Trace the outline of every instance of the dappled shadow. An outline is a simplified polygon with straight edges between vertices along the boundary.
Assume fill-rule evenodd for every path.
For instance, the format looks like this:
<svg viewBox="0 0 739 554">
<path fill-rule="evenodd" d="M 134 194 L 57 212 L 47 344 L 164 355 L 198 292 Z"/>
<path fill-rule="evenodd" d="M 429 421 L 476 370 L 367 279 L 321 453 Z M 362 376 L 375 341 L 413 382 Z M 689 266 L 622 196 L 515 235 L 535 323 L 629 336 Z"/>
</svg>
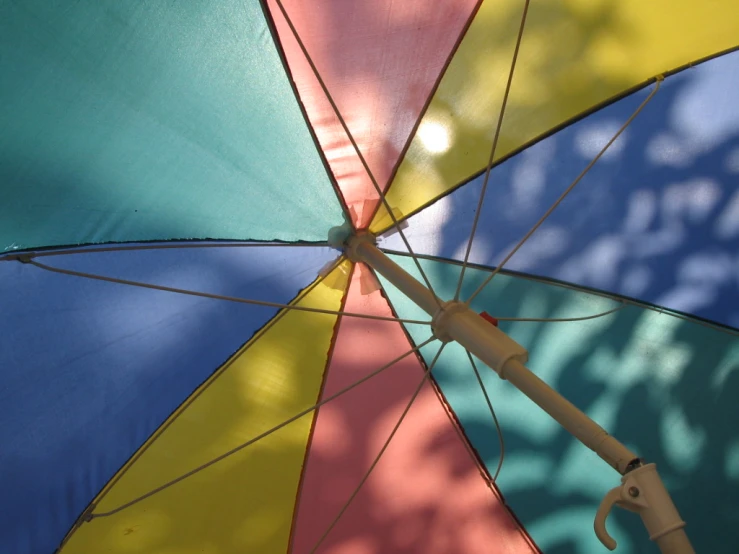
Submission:
<svg viewBox="0 0 739 554">
<path fill-rule="evenodd" d="M 507 267 L 619 293 L 733 326 L 739 323 L 739 282 L 736 269 L 739 240 L 736 191 L 739 121 L 730 96 L 736 76 L 735 62 L 728 56 L 669 79 L 643 113 Z M 550 382 L 578 406 L 608 420 L 600 422 L 662 470 L 699 551 L 731 552 L 739 541 L 735 531 L 739 515 L 730 500 L 738 494 L 734 464 L 737 436 L 731 422 L 737 420 L 737 338 L 716 344 L 705 329 L 682 321 L 660 334 L 652 334 L 631 307 L 608 318 L 608 325 L 568 358 L 568 368 Z M 623 101 L 546 140 L 494 170 L 472 258 L 476 262 L 493 265 L 499 262 L 644 98 L 646 92 Z M 598 552 L 590 527 L 598 495 L 564 491 L 542 479 L 537 486 L 526 487 L 523 480 L 508 493 L 504 474 L 500 484 L 508 500 L 547 552 Z M 480 192 L 480 181 L 439 202 L 435 218 L 445 222 L 433 245 L 420 234 L 412 243 L 417 250 L 458 258 L 463 256 L 470 225 L 467 217 Z M 502 418 L 508 440 L 513 442 L 508 465 L 539 455 L 546 461 L 540 467 L 554 480 L 572 465 L 571 443 L 565 435 L 543 447 L 522 439 Z M 478 307 L 500 315 L 544 316 L 556 313 L 546 296 L 535 296 L 517 306 L 509 304 L 510 313 L 499 305 L 504 296 L 477 300 Z M 652 552 L 638 518 L 618 511 L 611 524 L 620 526 L 620 551 Z M 534 353 L 546 337 L 517 328 L 523 344 Z M 617 377 L 635 356 L 647 360 L 629 380 L 619 383 Z M 408 232 L 434 226 L 420 214 Z M 611 365 L 596 379 L 589 373 L 593 365 Z M 531 366 L 544 373 L 551 364 L 545 357 Z M 452 271 L 442 277 L 445 287 L 457 279 Z M 576 514 L 568 526 L 567 511 Z M 497 459 L 490 453 L 492 468 Z"/>
<path fill-rule="evenodd" d="M 80 529 L 65 552 L 86 552 L 95 544 L 109 544 L 111 548 L 149 552 L 214 550 L 218 552 L 281 552 L 287 547 L 297 486 L 311 422 L 310 415 L 255 444 L 177 484 L 109 518 L 94 520 Z M 124 476 L 95 511 L 103 511 L 117 506 L 215 457 L 276 425 L 314 402 L 320 386 L 334 321 L 333 316 L 290 312 L 268 330 L 208 388 L 195 400 Z M 305 298 L 309 305 L 316 302 L 315 294 L 339 304 L 341 293 L 319 285 Z M 303 335 L 295 327 L 311 329 Z"/>
<path fill-rule="evenodd" d="M 62 275 L 14 261 L 0 261 L 0 292 L 4 313 L 3 335 L 6 347 L 0 351 L 2 412 L 4 424 L 2 457 L 2 497 L 13 504 L 2 525 L 2 550 L 10 552 L 51 552 L 72 523 L 112 475 L 189 394 L 277 312 L 277 308 L 250 306 Z M 42 262 L 52 266 L 211 293 L 286 303 L 314 279 L 322 265 L 335 256 L 330 250 L 280 246 L 276 247 L 132 251 L 45 257 Z M 289 261 L 294 269 L 291 274 L 283 270 Z"/>
<path fill-rule="evenodd" d="M 287 12 L 379 186 L 383 191 L 388 184 L 396 164 L 455 43 L 476 4 L 476 0 L 445 0 L 432 3 L 410 0 L 402 2 L 321 0 L 307 3 L 291 0 L 282 0 Z M 356 153 L 284 19 L 275 1 L 269 0 L 268 4 L 297 89 L 315 133 L 344 198 L 355 216 L 355 225 L 366 228 L 379 201 L 377 193 Z"/>
<path fill-rule="evenodd" d="M 0 153 L 0 178 L 3 188 L 0 210 L 0 250 L 92 242 L 204 238 L 244 240 L 325 240 L 329 228 L 341 220 L 341 212 L 274 48 L 264 48 L 269 33 L 257 1 L 227 0 L 175 6 L 152 3 L 125 4 L 114 0 L 82 1 L 66 7 L 41 0 L 3 3 L 0 7 L 0 46 L 5 53 L 0 62 L 3 75 L 0 91 L 4 112 Z"/>
<path fill-rule="evenodd" d="M 57 437 L 61 444 L 58 451 L 39 454 L 42 464 L 36 467 L 27 457 L 12 455 L 15 471 L 24 477 L 7 497 L 17 502 L 6 525 L 17 525 L 25 541 L 39 529 L 50 529 L 42 547 L 57 545 L 53 537 L 58 538 L 99 488 L 131 453 L 133 445 L 141 444 L 182 399 L 247 338 L 253 327 L 246 330 L 240 315 L 256 308 L 238 307 L 229 315 L 210 309 L 196 310 L 211 303 L 197 298 L 163 314 L 161 304 L 123 288 L 74 291 L 73 284 L 58 287 L 59 304 L 49 301 L 39 309 L 48 316 L 47 326 L 40 330 L 37 320 L 31 322 L 37 336 L 25 335 L 24 342 L 12 342 L 17 353 L 12 354 L 14 363 L 24 371 L 39 359 L 50 368 L 51 377 L 40 380 L 48 384 L 48 390 L 36 388 L 20 400 L 39 408 L 49 404 L 49 418 L 59 418 L 65 433 Z M 532 353 L 532 367 L 582 408 L 588 410 L 616 435 L 665 469 L 668 485 L 675 493 L 678 504 L 689 524 L 697 549 L 718 552 L 731 550 L 736 541 L 735 530 L 736 512 L 728 505 L 735 490 L 737 470 L 728 464 L 735 459 L 736 441 L 730 422 L 737 420 L 732 388 L 737 388 L 735 342 L 717 340 L 715 333 L 685 322 L 655 325 L 663 334 L 649 335 L 653 322 L 644 323 L 646 316 L 636 308 L 629 308 L 605 320 L 591 323 L 574 333 L 571 328 L 536 324 L 511 325 L 507 327 Z M 374 554 L 411 551 L 455 553 L 463 551 L 480 551 L 470 546 L 470 525 L 479 529 L 481 514 L 490 516 L 492 493 L 478 504 L 467 495 L 451 496 L 449 490 L 463 490 L 468 481 L 477 486 L 482 482 L 474 465 L 453 457 L 450 451 L 455 440 L 452 428 L 438 425 L 432 437 L 397 437 L 398 445 L 419 447 L 414 453 L 415 459 L 426 459 L 429 479 L 424 479 L 419 467 L 396 466 L 379 469 L 379 479 L 368 483 L 366 495 L 357 509 L 366 522 L 366 529 L 331 536 L 325 550 L 326 554 L 343 552 Z M 615 474 L 599 471 L 599 461 L 583 455 L 584 451 L 526 400 L 488 373 L 485 380 L 495 393 L 494 399 L 500 413 L 509 451 L 500 484 L 506 498 L 547 552 L 578 552 L 592 554 L 599 551 L 590 527 L 595 506 L 607 488 L 616 484 Z M 288 438 L 254 457 L 247 451 L 194 477 L 187 488 L 174 487 L 162 495 L 171 505 L 163 510 L 148 508 L 145 500 L 139 507 L 151 517 L 145 521 L 148 530 L 114 525 L 109 540 L 118 532 L 149 552 L 169 550 L 231 552 L 235 549 L 263 553 L 277 533 L 286 533 L 292 524 L 293 508 L 273 501 L 268 492 L 263 504 L 250 489 L 228 491 L 228 501 L 207 495 L 235 483 L 241 483 L 245 473 L 258 480 L 265 491 L 283 486 L 285 476 L 279 471 L 281 460 L 301 458 L 305 449 L 299 441 Z M 577 280 L 582 273 L 587 284 L 606 287 L 601 279 L 611 280 L 623 287 L 614 289 L 638 296 L 652 289 L 657 296 L 665 290 L 675 290 L 686 278 L 690 285 L 696 277 L 691 265 L 681 273 L 682 264 L 692 255 L 687 238 L 675 247 L 669 240 L 667 251 L 648 251 L 632 259 L 633 265 L 626 275 L 622 266 L 603 263 L 598 249 L 590 252 L 587 241 L 607 233 L 584 216 L 598 219 L 606 227 L 602 209 L 613 210 L 617 224 L 634 220 L 632 200 L 619 193 L 611 196 L 587 196 L 574 212 L 564 212 L 566 237 L 554 246 L 530 246 L 538 249 L 518 259 L 531 260 L 523 269 L 549 274 L 536 268 L 537 259 L 573 260 L 574 275 L 554 272 L 554 276 Z M 489 263 L 510 244 L 531 221 L 520 214 L 537 214 L 542 206 L 547 206 L 556 190 L 533 187 L 531 177 L 517 182 L 511 168 L 530 168 L 533 160 L 527 153 L 509 166 L 501 166 L 502 175 L 509 171 L 509 185 L 495 185 L 503 177 L 497 176 L 493 186 L 501 186 L 505 192 L 487 199 L 498 207 L 487 220 L 504 223 L 501 228 L 481 228 L 481 240 L 494 241 L 495 246 L 480 261 Z M 472 441 L 492 469 L 497 461 L 495 433 L 484 409 L 477 410 L 479 391 L 465 359 L 443 359 L 436 374 Z M 252 408 L 252 402 L 268 400 L 268 391 L 242 391 L 226 388 L 218 403 L 205 412 L 200 423 L 207 426 L 220 417 L 232 416 L 200 440 L 184 443 L 183 449 L 201 462 L 222 453 L 224 441 L 235 445 L 254 435 L 240 436 L 242 426 L 260 422 L 261 411 Z M 607 10 L 578 24 L 588 31 L 580 35 L 567 55 L 560 58 L 555 49 L 548 49 L 531 72 L 546 71 L 546 87 L 561 87 L 574 78 L 581 80 L 574 98 L 579 101 L 601 85 L 588 71 L 578 71 L 579 59 L 599 37 L 613 31 L 628 32 L 621 23 L 610 18 Z M 501 278 L 488 294 L 480 298 L 479 305 L 503 315 L 561 315 L 575 308 L 580 311 L 593 307 L 558 293 L 527 285 L 520 289 Z M 66 329 L 65 313 L 83 318 L 80 303 L 97 304 L 96 319 L 78 322 L 86 333 L 100 332 L 99 342 L 93 338 L 81 348 L 80 357 L 89 354 L 85 349 L 97 350 L 107 342 L 122 341 L 123 353 L 113 358 L 95 359 L 91 372 L 73 376 L 69 385 L 60 385 L 70 371 L 69 366 L 58 363 L 57 352 L 63 351 L 73 357 L 69 347 L 61 344 L 48 353 L 40 345 L 46 335 L 72 333 L 75 329 Z M 387 429 L 388 422 L 409 397 L 393 390 L 391 378 L 387 389 L 373 392 L 387 402 L 370 421 L 355 421 L 336 404 L 330 411 L 341 430 L 332 441 L 349 440 L 365 463 L 383 437 L 378 429 Z M 204 268 L 197 263 L 181 274 L 175 266 L 165 264 L 160 274 L 151 277 L 182 279 L 184 285 L 200 284 L 210 292 L 222 281 L 237 282 L 236 292 L 253 298 L 252 282 L 247 279 L 249 267 L 234 267 L 227 259 L 219 259 Z M 727 195 L 708 205 L 685 202 L 679 191 L 665 198 L 667 223 L 658 223 L 671 232 L 679 226 L 681 239 L 710 229 L 708 221 L 722 208 L 720 199 L 725 202 L 725 211 L 730 205 Z M 75 205 L 97 205 L 98 200 L 88 195 L 99 183 L 73 169 L 64 167 L 50 176 L 38 171 L 36 184 L 52 183 L 41 188 L 52 200 L 60 195 L 57 185 L 65 189 L 65 201 Z M 305 370 L 305 356 L 325 355 L 325 344 L 311 343 L 311 325 L 306 325 L 304 331 L 307 344 L 303 349 L 288 350 L 280 340 L 273 343 L 274 351 L 285 355 L 287 371 L 285 382 L 289 388 L 303 391 L 316 385 Z M 474 203 L 460 196 L 451 196 L 452 216 L 442 225 L 432 223 L 428 228 L 442 244 L 439 253 L 456 252 L 463 241 L 455 234 L 453 225 L 465 219 Z M 736 138 L 721 140 L 727 149 L 712 146 L 710 152 L 699 151 L 686 168 L 696 178 L 705 177 L 705 171 L 717 170 L 719 161 L 727 174 L 735 172 L 730 162 Z M 592 154 L 581 138 L 572 137 L 555 142 L 570 142 L 564 152 L 556 149 L 539 168 L 544 174 L 543 182 L 556 173 L 559 182 L 567 183 L 566 172 L 555 161 L 570 156 L 581 165 L 585 154 Z M 648 552 L 647 539 L 632 516 L 618 513 L 611 523 L 624 552 Z M 725 273 L 712 271 L 695 286 L 710 288 L 710 301 L 699 304 L 731 320 L 734 301 L 721 303 L 719 299 L 724 290 L 714 283 L 723 281 Z M 153 216 L 142 225 L 131 219 L 131 224 L 148 237 L 175 228 L 187 237 L 188 228 L 176 212 L 166 220 Z M 532 36 L 560 23 L 565 25 L 574 15 L 563 10 L 545 7 L 529 24 Z M 9 320 L 12 327 L 33 311 L 31 301 L 41 283 L 28 277 L 28 287 Z M 287 261 L 259 280 L 270 294 L 294 293 L 295 287 L 282 286 L 278 278 L 294 261 Z M 423 492 L 425 486 L 437 495 L 416 504 L 395 505 L 399 489 L 407 496 L 403 481 L 412 481 L 413 490 Z M 26 438 L 13 437 L 13 441 L 26 440 L 33 443 L 39 452 L 49 446 L 41 435 L 54 427 L 44 419 L 28 423 L 33 427 Z M 222 524 L 229 531 L 204 538 L 177 519 L 185 511 L 203 526 Z M 621 250 L 627 258 L 637 251 L 631 247 L 655 240 L 650 231 L 631 223 L 630 232 L 637 230 Z M 642 153 L 650 151 L 649 142 L 636 140 L 625 144 L 623 159 L 632 165 L 643 163 Z M 114 367 L 130 378 L 138 370 L 146 375 L 142 380 L 127 388 L 106 381 L 104 373 Z M 451 296 L 456 278 L 455 270 L 437 269 L 433 271 L 436 284 L 445 297 Z M 684 178 L 671 175 L 670 163 L 654 163 L 661 173 L 651 173 L 637 183 L 649 190 L 652 182 Z M 517 14 L 507 14 L 506 34 L 492 39 L 508 46 L 515 32 Z M 175 457 L 159 464 L 165 471 L 190 470 L 189 459 Z M 730 217 L 722 230 L 721 248 L 737 250 Z M 376 144 L 378 159 L 395 156 L 400 142 Z M 159 477 L 154 474 L 141 476 L 139 494 L 162 483 Z M 318 486 L 332 491 L 332 479 L 350 467 L 335 459 L 337 475 L 329 474 Z M 129 343 L 127 333 L 146 338 L 147 349 L 139 351 Z M 87 413 L 87 421 L 66 416 L 67 408 L 75 404 Z M 473 133 L 473 143 L 489 143 L 490 128 L 486 127 Z M 111 432 L 111 421 L 132 427 L 123 438 Z M 45 488 L 28 478 L 45 473 L 53 484 Z M 356 369 L 362 361 L 348 356 L 345 362 L 348 370 Z M 63 464 L 70 452 L 84 459 L 78 464 Z M 156 321 L 158 326 L 150 328 L 138 318 L 142 313 Z M 354 68 L 350 65 L 336 63 L 334 71 L 347 74 Z M 92 393 L 86 396 L 76 394 L 88 378 Z M 108 451 L 88 450 L 98 440 L 112 448 Z M 542 230 L 541 237 L 561 236 L 558 228 Z M 274 368 L 267 364 L 255 369 L 268 378 Z M 117 313 L 117 321 L 110 325 L 102 320 L 111 313 Z M 177 330 L 168 335 L 169 341 L 162 340 L 160 329 Z M 700 184 L 697 190 L 707 192 L 710 201 L 713 188 Z M 94 420 L 95 434 L 87 432 L 83 426 Z M 344 21 L 328 19 L 326 25 L 340 27 Z M 579 145 L 586 150 L 568 154 L 571 145 Z M 658 115 L 664 119 L 669 114 L 655 103 Z M 671 316 L 661 315 L 656 323 L 672 322 Z M 643 263 L 647 265 L 648 278 L 639 277 Z M 495 69 L 506 68 L 507 52 Z M 521 117 L 540 117 L 538 113 L 522 111 Z M 26 274 L 14 277 L 13 284 L 26 281 Z M 359 174 L 348 171 L 340 176 L 352 179 Z M 357 482 L 342 483 L 342 489 L 352 489 Z M 274 518 L 279 523 L 278 530 L 266 524 Z M 144 416 L 144 410 L 157 407 L 157 413 Z M 22 543 L 19 550 L 33 551 L 34 547 Z M 114 401 L 120 401 L 128 411 L 116 409 Z M 375 332 L 377 327 L 369 325 L 364 328 L 368 334 Z M 90 415 L 90 402 L 94 406 L 100 416 Z M 558 249 L 557 244 L 567 244 L 567 254 Z M 140 364 L 128 357 L 134 353 L 140 356 Z M 17 473 L 11 473 L 2 482 L 13 481 Z M 575 257 L 589 252 L 589 258 L 584 261 Z M 336 496 L 334 505 L 340 505 L 345 498 Z M 328 449 L 315 455 L 331 457 Z M 163 363 L 169 364 L 166 373 L 159 371 Z M 706 368 L 719 368 L 707 377 Z M 501 520 L 508 516 L 497 511 L 495 516 Z M 711 513 L 712 521 L 704 523 L 706 513 Z M 94 224 L 90 230 L 92 238 L 98 229 Z M 186 380 L 184 367 L 193 372 Z M 637 290 L 640 282 L 647 282 L 642 291 Z M 492 550 L 497 544 L 494 537 L 489 543 Z M 671 98 L 667 89 L 659 97 Z M 28 490 L 32 490 L 39 495 L 31 499 Z M 260 163 L 275 164 L 274 160 L 261 160 Z M 687 175 L 682 167 L 675 175 Z M 101 468 L 99 455 L 107 459 Z M 19 293 L 14 284 L 9 294 Z M 134 490 L 124 492 L 126 497 L 133 496 Z M 452 178 L 441 170 L 442 179 Z M 356 471 L 351 471 L 350 480 L 357 477 Z M 592 177 L 602 179 L 602 175 L 593 172 Z M 56 400 L 65 405 L 55 408 Z M 9 221 L 18 221 L 13 213 Z M 526 101 L 518 97 L 513 103 Z M 457 372 L 467 372 L 466 378 Z M 196 358 L 202 354 L 209 359 Z"/>
<path fill-rule="evenodd" d="M 632 30 L 626 11 L 619 2 L 605 1 L 593 5 L 592 9 L 573 9 L 561 3 L 531 3 L 496 153 L 498 161 L 563 124 L 652 76 L 632 63 L 624 72 L 614 68 L 608 54 L 622 55 L 632 47 L 629 41 L 643 30 Z M 484 3 L 457 55 L 450 66 L 388 193 L 389 204 L 406 215 L 417 212 L 443 194 L 470 179 L 486 166 L 498 118 L 522 15 L 523 4 L 516 2 Z M 376 222 L 375 231 L 384 230 L 389 225 Z M 474 206 L 469 206 L 464 217 L 468 217 Z"/>
<path fill-rule="evenodd" d="M 732 96 L 737 73 L 734 53 L 668 79 L 641 115 L 507 267 L 623 294 L 733 326 L 739 321 L 739 284 L 736 274 L 739 234 L 736 185 L 739 123 Z M 531 368 L 638 453 L 657 463 L 680 509 L 697 551 L 732 552 L 739 541 L 736 530 L 739 515 L 730 500 L 739 494 L 736 464 L 737 376 L 739 350 L 736 337 L 670 316 L 630 307 L 611 316 L 585 324 L 504 323 L 504 328 L 531 352 Z M 504 496 L 545 552 L 605 552 L 591 529 L 596 507 L 607 490 L 618 483 L 617 476 L 525 398 L 490 374 L 488 380 L 507 440 L 507 461 L 499 482 Z M 601 111 L 547 139 L 494 169 L 471 259 L 484 265 L 498 264 L 647 95 L 645 91 Z M 413 217 L 406 232 L 416 252 L 462 259 L 481 186 L 480 178 Z M 499 316 L 558 317 L 596 313 L 613 306 L 604 300 L 575 302 L 565 291 L 500 276 L 474 305 Z M 497 438 L 481 395 L 470 397 L 478 386 L 461 351 L 443 361 L 437 373 L 441 386 L 492 473 L 497 463 Z M 608 523 L 623 552 L 654 552 L 637 517 L 618 510 Z M 433 284 L 443 297 L 453 296 L 459 269 L 428 264 Z M 384 247 L 405 250 L 396 235 L 384 240 Z M 481 280 L 470 278 L 464 287 L 468 295 Z M 407 308 L 398 310 L 403 317 L 419 316 Z M 396 307 L 403 303 L 391 294 Z"/>
<path fill-rule="evenodd" d="M 739 246 L 739 116 L 731 92 L 739 81 L 739 53 L 732 53 L 667 79 L 651 102 L 561 205 L 508 263 L 506 268 L 549 277 L 632 297 L 735 327 L 739 324 L 739 281 L 736 277 Z M 643 100 L 646 90 L 600 111 L 532 147 L 494 169 L 471 255 L 471 261 L 487 265 L 497 265 L 542 215 Z M 481 189 L 482 178 L 478 178 L 411 219 L 406 232 L 415 251 L 458 259 L 463 257 L 471 226 L 471 217 Z M 403 250 L 402 242 L 391 236 L 383 245 Z"/>
<path fill-rule="evenodd" d="M 653 310 L 629 307 L 599 319 L 568 323 L 509 322 L 500 326 L 529 350 L 532 370 L 641 456 L 656 463 L 685 521 L 697 552 L 732 552 L 739 539 L 734 499 L 739 493 L 735 451 L 739 438 L 734 422 L 739 418 L 739 408 L 734 398 L 739 394 L 739 336 Z M 489 371 L 483 373 L 506 438 L 506 460 L 498 483 L 508 503 L 544 551 L 590 554 L 607 551 L 597 540 L 591 527 L 597 506 L 608 489 L 618 484 L 618 474 L 564 431 L 529 400 Z M 534 317 L 571 317 L 597 313 L 613 305 L 612 301 L 541 283 L 500 274 L 477 300 L 475 306 L 501 316 Z M 499 454 L 495 430 L 475 377 L 461 348 L 449 346 L 434 375 L 491 473 L 496 467 Z M 609 521 L 609 528 L 619 543 L 619 552 L 655 552 L 637 515 L 617 510 Z M 460 267 L 436 262 L 424 265 L 441 295 L 452 295 Z M 418 316 L 391 287 L 390 297 L 402 317 Z M 485 273 L 474 269 L 465 287 L 468 294 L 480 283 Z M 401 256 L 399 260 L 408 271 L 414 271 L 410 259 Z M 422 331 L 411 331 L 417 341 Z M 433 451 L 444 451 L 441 443 Z"/>
<path fill-rule="evenodd" d="M 369 478 L 318 552 L 335 553 L 344 552 L 437 554 L 455 552 L 476 552 L 497 541 L 501 549 L 517 552 L 530 552 L 514 521 L 487 487 L 451 423 L 432 386 L 427 383 L 421 390 L 398 431 Z M 423 371 L 415 356 L 409 356 L 356 389 L 320 409 L 306 463 L 292 550 L 296 554 L 308 554 L 352 495 L 371 465 L 422 380 Z M 330 395 L 408 351 L 410 345 L 398 324 L 386 322 L 369 323 L 345 317 L 341 322 L 331 363 L 324 387 L 324 396 Z M 380 292 L 361 295 L 361 276 L 356 274 L 347 298 L 347 309 L 380 315 L 391 312 Z M 435 354 L 440 347 L 438 343 L 428 348 Z"/>
<path fill-rule="evenodd" d="M 541 128 L 534 134 L 531 130 L 552 120 L 564 121 L 597 103 L 609 90 L 626 88 L 628 81 L 606 73 L 598 73 L 587 60 L 587 52 L 605 35 L 620 36 L 628 32 L 615 10 L 616 0 L 604 2 L 592 13 L 572 11 L 560 3 L 537 4 L 530 8 L 521 45 L 521 60 L 517 67 L 506 107 L 505 125 L 501 130 L 496 156 L 497 160 L 549 128 Z M 458 160 L 461 152 L 489 152 L 503 96 L 503 86 L 507 77 L 522 16 L 522 6 L 514 5 L 499 14 L 480 14 L 490 19 L 503 19 L 494 26 L 498 32 L 487 38 L 484 51 L 461 62 L 454 72 L 463 84 L 451 96 L 437 95 L 429 118 L 444 117 L 451 148 L 435 154 L 430 160 L 439 181 L 448 189 L 467 179 L 469 175 L 460 175 Z M 480 118 L 465 120 L 457 118 L 459 95 L 474 103 L 474 113 Z M 544 55 L 527 56 L 535 52 L 539 55 L 542 42 L 560 38 L 559 48 L 549 48 Z M 486 94 L 480 92 L 490 81 L 492 75 L 498 78 L 494 88 Z"/>
</svg>

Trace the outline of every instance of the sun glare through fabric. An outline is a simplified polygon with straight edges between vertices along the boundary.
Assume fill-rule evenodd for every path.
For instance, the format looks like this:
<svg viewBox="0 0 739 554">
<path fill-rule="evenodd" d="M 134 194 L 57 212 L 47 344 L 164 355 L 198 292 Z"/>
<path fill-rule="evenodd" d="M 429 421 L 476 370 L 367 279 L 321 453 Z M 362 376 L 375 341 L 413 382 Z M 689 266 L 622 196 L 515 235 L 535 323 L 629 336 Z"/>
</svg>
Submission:
<svg viewBox="0 0 739 554">
<path fill-rule="evenodd" d="M 431 153 L 442 153 L 447 151 L 451 144 L 450 132 L 446 126 L 439 122 L 433 121 L 425 121 L 419 126 L 418 135 L 424 147 Z"/>
</svg>

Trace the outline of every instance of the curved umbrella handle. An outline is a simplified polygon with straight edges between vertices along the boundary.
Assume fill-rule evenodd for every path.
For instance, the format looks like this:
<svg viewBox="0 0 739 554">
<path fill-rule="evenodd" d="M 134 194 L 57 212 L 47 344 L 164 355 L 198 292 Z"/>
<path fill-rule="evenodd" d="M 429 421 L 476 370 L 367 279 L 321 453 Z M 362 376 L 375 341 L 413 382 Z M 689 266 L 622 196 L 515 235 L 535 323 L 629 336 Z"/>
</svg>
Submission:
<svg viewBox="0 0 739 554">
<path fill-rule="evenodd" d="M 606 520 L 613 506 L 621 500 L 621 487 L 615 487 L 608 492 L 601 502 L 595 516 L 594 525 L 595 534 L 605 547 L 611 550 L 615 550 L 617 543 L 608 533 L 606 527 Z"/>
</svg>

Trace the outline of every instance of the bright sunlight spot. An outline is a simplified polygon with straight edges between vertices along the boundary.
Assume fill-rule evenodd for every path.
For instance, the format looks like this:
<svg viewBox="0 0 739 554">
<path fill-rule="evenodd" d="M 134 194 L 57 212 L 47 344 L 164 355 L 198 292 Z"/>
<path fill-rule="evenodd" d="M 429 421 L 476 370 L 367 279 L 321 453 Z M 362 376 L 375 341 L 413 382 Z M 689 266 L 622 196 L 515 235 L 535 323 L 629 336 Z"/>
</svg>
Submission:
<svg viewBox="0 0 739 554">
<path fill-rule="evenodd" d="M 445 152 L 449 149 L 451 142 L 449 131 L 447 127 L 438 122 L 425 120 L 421 124 L 418 131 L 419 137 L 424 147 L 430 152 L 436 154 Z"/>
</svg>

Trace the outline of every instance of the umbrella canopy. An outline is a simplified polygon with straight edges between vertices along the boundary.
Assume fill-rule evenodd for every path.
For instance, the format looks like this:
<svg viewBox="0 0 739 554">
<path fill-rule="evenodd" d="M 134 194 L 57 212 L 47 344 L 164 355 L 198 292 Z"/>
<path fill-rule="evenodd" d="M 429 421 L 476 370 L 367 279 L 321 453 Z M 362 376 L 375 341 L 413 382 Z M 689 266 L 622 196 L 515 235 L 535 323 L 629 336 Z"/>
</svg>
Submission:
<svg viewBox="0 0 739 554">
<path fill-rule="evenodd" d="M 203 0 L 189 3 L 83 1 L 72 4 L 35 0 L 0 5 L 2 132 L 0 155 L 0 323 L 0 553 L 353 553 L 604 552 L 591 527 L 596 508 L 619 476 L 525 397 L 454 343 L 435 341 L 429 316 L 381 275 L 343 255 L 341 241 L 358 230 L 371 233 L 387 256 L 445 300 L 459 298 L 499 319 L 500 328 L 528 349 L 530 368 L 638 454 L 657 464 L 698 552 L 734 552 L 739 541 L 739 441 L 734 431 L 739 409 L 739 112 L 739 23 L 734 2 L 583 2 L 328 0 Z M 616 510 L 607 525 L 621 553 L 654 551 L 637 516 Z"/>
</svg>

